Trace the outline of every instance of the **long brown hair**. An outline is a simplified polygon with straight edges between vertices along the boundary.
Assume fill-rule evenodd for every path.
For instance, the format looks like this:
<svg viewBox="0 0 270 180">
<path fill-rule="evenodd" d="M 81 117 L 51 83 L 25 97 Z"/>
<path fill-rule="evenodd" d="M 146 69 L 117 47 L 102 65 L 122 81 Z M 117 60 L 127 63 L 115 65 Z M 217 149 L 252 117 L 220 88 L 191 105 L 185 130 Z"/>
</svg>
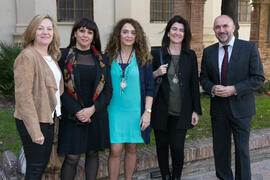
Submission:
<svg viewBox="0 0 270 180">
<path fill-rule="evenodd" d="M 135 20 L 130 18 L 124 18 L 119 21 L 115 26 L 111 34 L 105 51 L 108 53 L 109 60 L 111 64 L 114 59 L 117 59 L 120 49 L 121 51 L 120 35 L 122 27 L 126 24 L 131 24 L 134 28 L 136 32 L 136 36 L 135 41 L 133 45 L 133 47 L 135 51 L 137 63 L 141 63 L 143 65 L 147 63 L 147 62 L 151 62 L 152 57 L 151 56 L 148 45 L 147 39 L 144 31 L 140 24 Z"/>
<path fill-rule="evenodd" d="M 59 48 L 60 44 L 60 40 L 58 30 L 57 32 L 56 24 L 54 20 L 51 16 L 47 15 L 36 15 L 31 21 L 27 27 L 23 35 L 23 47 L 25 48 L 29 45 L 33 45 L 33 44 L 35 40 L 36 33 L 38 26 L 44 19 L 48 19 L 52 22 L 53 28 L 53 38 L 51 43 L 49 44 L 48 49 L 48 54 L 52 56 L 53 59 L 58 60 L 60 59 L 61 55 Z"/>
</svg>

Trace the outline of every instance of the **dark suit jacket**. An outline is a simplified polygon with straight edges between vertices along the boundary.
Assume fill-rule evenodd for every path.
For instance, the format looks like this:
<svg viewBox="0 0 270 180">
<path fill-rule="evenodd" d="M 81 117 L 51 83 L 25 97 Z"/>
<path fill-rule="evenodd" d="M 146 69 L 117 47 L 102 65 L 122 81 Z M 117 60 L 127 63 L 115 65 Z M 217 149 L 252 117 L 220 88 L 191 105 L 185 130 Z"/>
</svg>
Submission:
<svg viewBox="0 0 270 180">
<path fill-rule="evenodd" d="M 255 113 L 255 102 L 254 98 L 253 91 L 259 88 L 265 80 L 264 77 L 263 67 L 261 61 L 258 50 L 255 43 L 236 39 L 235 40 L 233 48 L 229 63 L 227 69 L 227 85 L 234 85 L 236 89 L 237 95 L 230 96 L 228 99 L 231 107 L 232 113 L 235 118 L 242 118 L 254 115 Z M 216 43 L 204 49 L 202 58 L 200 80 L 202 86 L 204 90 L 210 94 L 213 86 L 220 84 L 219 70 L 218 65 L 218 51 L 219 45 Z M 214 96 L 215 97 L 211 97 L 211 116 L 219 115 L 219 107 L 219 103 L 223 98 L 218 97 Z"/>
<path fill-rule="evenodd" d="M 180 114 L 177 125 L 176 129 L 188 129 L 193 127 L 191 123 L 192 112 L 196 112 L 201 115 L 200 97 L 199 86 L 198 73 L 197 58 L 195 52 L 192 50 L 182 50 L 180 59 L 179 68 L 179 84 L 181 91 L 181 107 Z M 167 74 L 162 75 L 162 83 L 153 104 L 152 111 L 153 109 L 152 115 L 151 124 L 153 128 L 165 130 L 167 126 L 168 113 L 169 95 L 170 97 L 169 91 L 170 89 Z M 153 71 L 157 70 L 160 65 L 160 57 L 159 50 L 152 50 L 153 62 Z M 162 48 L 163 54 L 163 58 L 164 64 L 168 63 L 169 64 L 171 60 L 170 54 L 168 53 L 167 48 Z"/>
</svg>

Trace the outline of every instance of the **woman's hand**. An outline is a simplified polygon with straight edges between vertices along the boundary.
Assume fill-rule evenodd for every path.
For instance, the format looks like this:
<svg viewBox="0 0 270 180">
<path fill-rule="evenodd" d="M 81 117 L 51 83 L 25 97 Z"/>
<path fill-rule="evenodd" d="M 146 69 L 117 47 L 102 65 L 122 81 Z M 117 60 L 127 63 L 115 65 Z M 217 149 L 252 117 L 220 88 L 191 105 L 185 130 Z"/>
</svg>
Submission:
<svg viewBox="0 0 270 180">
<path fill-rule="evenodd" d="M 142 116 L 140 122 L 141 130 L 144 131 L 150 124 L 150 118 L 151 114 L 152 113 L 148 112 L 145 111 Z"/>
<path fill-rule="evenodd" d="M 167 73 L 168 64 L 164 64 L 160 66 L 157 70 L 153 72 L 153 75 L 154 79 L 158 77 L 159 76 L 161 76 Z"/>
<path fill-rule="evenodd" d="M 45 137 L 44 139 L 44 136 L 41 137 L 36 139 L 35 138 L 34 143 L 36 143 L 42 145 L 43 145 Z"/>
<path fill-rule="evenodd" d="M 199 118 L 198 114 L 195 112 L 193 112 L 192 115 L 192 119 L 191 124 L 194 125 L 194 126 L 198 124 Z"/>
<path fill-rule="evenodd" d="M 86 122 L 90 123 L 91 121 L 91 117 L 94 113 L 95 111 L 95 107 L 94 105 L 90 106 L 92 107 L 84 108 L 76 113 L 76 117 L 82 122 Z"/>
</svg>

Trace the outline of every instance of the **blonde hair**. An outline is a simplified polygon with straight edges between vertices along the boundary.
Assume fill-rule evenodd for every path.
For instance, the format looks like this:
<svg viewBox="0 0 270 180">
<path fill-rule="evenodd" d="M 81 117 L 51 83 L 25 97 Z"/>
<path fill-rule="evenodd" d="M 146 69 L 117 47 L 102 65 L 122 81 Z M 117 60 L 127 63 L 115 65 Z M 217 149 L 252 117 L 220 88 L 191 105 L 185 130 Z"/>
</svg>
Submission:
<svg viewBox="0 0 270 180">
<path fill-rule="evenodd" d="M 60 40 L 58 31 L 56 27 L 56 24 L 54 20 L 51 16 L 47 15 L 36 15 L 31 21 L 27 27 L 23 35 L 23 47 L 25 48 L 30 45 L 34 45 L 33 44 L 35 40 L 36 33 L 38 26 L 44 19 L 48 19 L 52 22 L 53 28 L 53 38 L 51 43 L 49 44 L 48 49 L 48 54 L 52 56 L 53 59 L 58 60 L 60 59 L 61 55 L 60 49 L 59 48 L 60 44 Z"/>
<path fill-rule="evenodd" d="M 122 27 L 126 24 L 130 24 L 135 28 L 136 34 L 135 43 L 134 41 L 133 48 L 135 49 L 136 59 L 137 63 L 141 63 L 143 65 L 147 63 L 147 62 L 151 62 L 152 58 L 152 57 L 150 53 L 146 36 L 144 31 L 140 24 L 135 20 L 130 18 L 124 18 L 119 21 L 115 26 L 111 34 L 105 51 L 108 53 L 109 60 L 111 65 L 113 60 L 117 58 L 121 49 L 120 36 L 121 31 Z"/>
</svg>

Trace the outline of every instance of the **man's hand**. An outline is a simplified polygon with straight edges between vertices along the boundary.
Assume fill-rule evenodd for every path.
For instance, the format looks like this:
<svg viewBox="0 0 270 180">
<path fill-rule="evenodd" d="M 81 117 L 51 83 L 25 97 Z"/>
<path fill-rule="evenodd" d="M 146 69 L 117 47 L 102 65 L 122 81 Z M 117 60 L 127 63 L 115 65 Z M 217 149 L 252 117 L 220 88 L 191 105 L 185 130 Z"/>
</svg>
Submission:
<svg viewBox="0 0 270 180">
<path fill-rule="evenodd" d="M 234 95 L 236 92 L 236 90 L 234 86 L 229 86 L 215 85 L 213 88 L 213 94 L 214 92 L 215 96 L 224 97 L 228 97 Z"/>
</svg>

